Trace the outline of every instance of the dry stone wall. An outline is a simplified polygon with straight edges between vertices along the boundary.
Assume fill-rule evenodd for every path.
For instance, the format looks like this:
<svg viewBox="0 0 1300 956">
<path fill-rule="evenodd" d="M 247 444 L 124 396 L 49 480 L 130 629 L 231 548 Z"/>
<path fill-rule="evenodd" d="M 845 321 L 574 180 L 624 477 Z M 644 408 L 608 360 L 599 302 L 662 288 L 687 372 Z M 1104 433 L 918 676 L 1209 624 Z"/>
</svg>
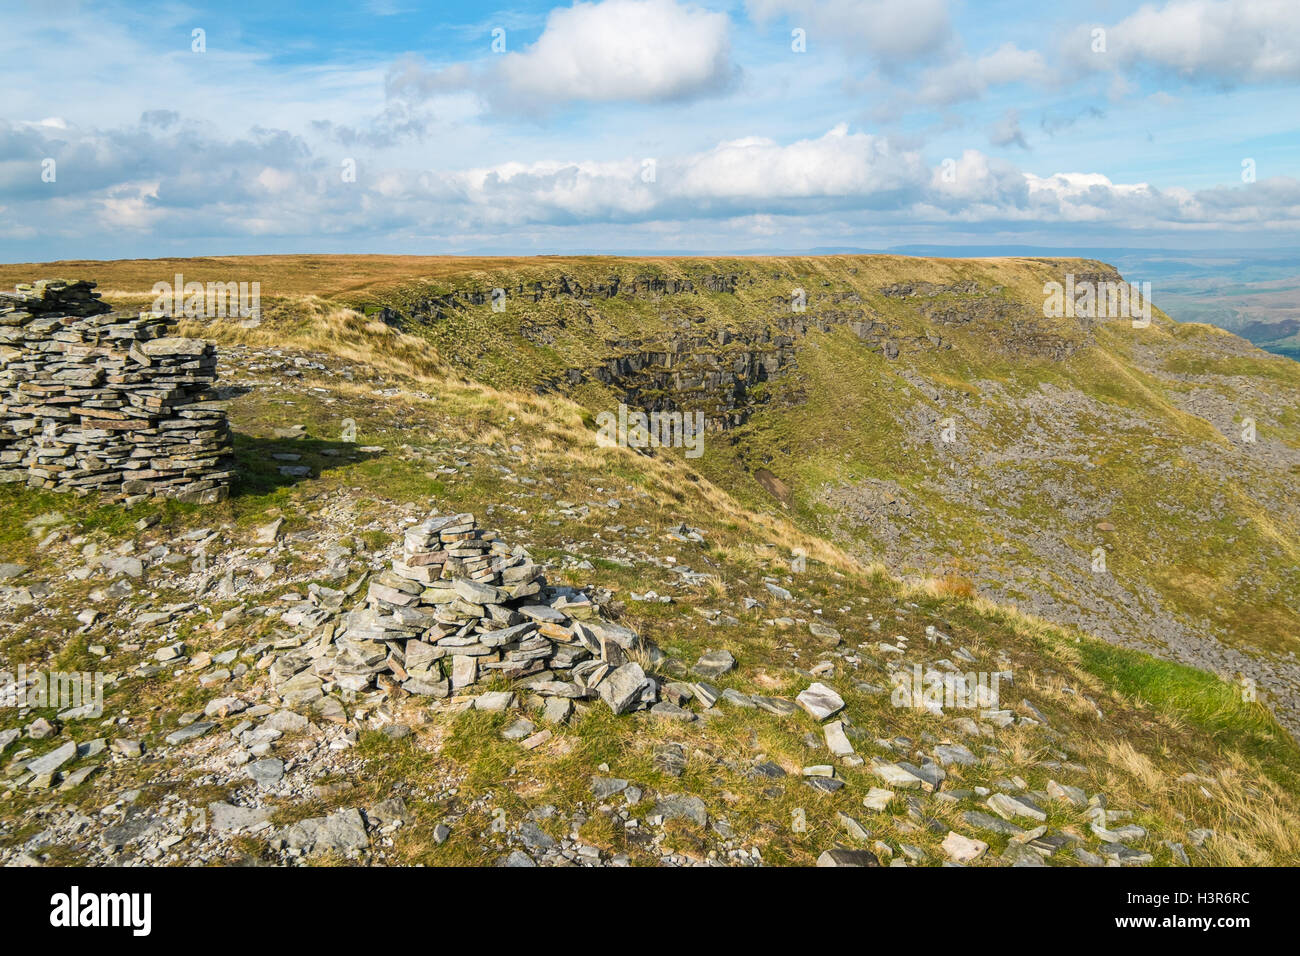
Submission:
<svg viewBox="0 0 1300 956">
<path fill-rule="evenodd" d="M 83 494 L 101 492 L 121 501 L 154 496 L 208 504 L 227 497 L 232 471 L 230 435 L 224 405 L 206 400 L 216 379 L 216 352 L 208 341 L 173 336 L 169 319 L 146 312 L 133 316 L 112 312 L 88 281 L 42 280 L 0 294 L 0 481 Z"/>
</svg>

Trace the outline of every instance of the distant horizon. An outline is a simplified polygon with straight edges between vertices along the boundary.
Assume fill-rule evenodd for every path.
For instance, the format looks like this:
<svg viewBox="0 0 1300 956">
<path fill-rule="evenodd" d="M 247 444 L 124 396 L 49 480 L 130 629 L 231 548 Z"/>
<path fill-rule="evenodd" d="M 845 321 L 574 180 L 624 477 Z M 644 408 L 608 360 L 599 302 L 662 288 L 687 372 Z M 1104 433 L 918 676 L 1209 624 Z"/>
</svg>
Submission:
<svg viewBox="0 0 1300 956">
<path fill-rule="evenodd" d="M 69 256 L 45 260 L 29 259 L 0 261 L 0 265 L 12 266 L 83 262 L 153 261 L 199 259 L 297 257 L 465 258 L 591 258 L 757 258 L 859 256 L 906 256 L 920 258 L 999 258 L 1034 257 L 1104 259 L 1107 255 L 1157 257 L 1172 259 L 1227 258 L 1258 256 L 1280 259 L 1295 257 L 1300 267 L 1300 247 L 1265 247 L 1172 249 L 1164 247 L 1120 246 L 1052 246 L 1024 244 L 978 245 L 909 244 L 882 248 L 824 247 L 761 250 L 641 249 L 603 251 L 559 250 L 547 252 L 512 250 L 474 250 L 447 252 L 322 251 L 232 252 L 113 256 Z"/>
</svg>

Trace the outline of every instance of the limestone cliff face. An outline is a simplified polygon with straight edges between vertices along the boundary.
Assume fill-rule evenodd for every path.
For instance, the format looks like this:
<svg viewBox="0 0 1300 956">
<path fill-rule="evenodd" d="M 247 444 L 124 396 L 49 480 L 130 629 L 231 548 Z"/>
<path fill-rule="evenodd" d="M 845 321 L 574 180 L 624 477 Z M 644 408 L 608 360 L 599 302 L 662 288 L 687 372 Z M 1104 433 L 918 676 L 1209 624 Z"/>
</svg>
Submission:
<svg viewBox="0 0 1300 956">
<path fill-rule="evenodd" d="M 662 314 L 679 316 L 677 324 L 686 328 L 650 335 L 607 337 L 604 357 L 586 364 L 570 366 L 544 379 L 545 388 L 565 388 L 592 381 L 609 386 L 627 405 L 647 410 L 703 409 L 710 429 L 723 429 L 744 423 L 762 398 L 754 389 L 796 365 L 800 344 L 811 331 L 827 332 L 845 326 L 870 350 L 892 360 L 904 352 L 948 347 L 941 335 L 931 331 L 920 335 L 888 320 L 868 305 L 858 291 L 815 291 L 797 305 L 789 295 L 767 296 L 737 304 L 747 320 L 736 327 L 720 326 L 701 315 L 692 317 L 689 302 L 711 292 L 732 297 L 761 283 L 755 274 L 717 273 L 693 279 L 643 275 L 584 283 L 575 276 L 562 274 L 551 280 L 519 281 L 498 287 L 496 295 L 525 313 L 518 333 L 536 346 L 554 346 L 566 321 L 536 321 L 528 306 L 564 300 L 584 308 L 615 299 L 655 308 Z M 413 297 L 398 306 L 385 306 L 376 313 L 387 324 L 412 331 L 455 320 L 456 314 L 493 304 L 494 288 L 478 287 Z"/>
<path fill-rule="evenodd" d="M 585 286 L 577 277 L 562 274 L 553 280 L 521 281 L 497 287 L 466 289 L 416 298 L 403 308 L 384 307 L 379 314 L 383 321 L 397 325 L 408 321 L 425 322 L 442 320 L 454 309 L 491 304 L 494 288 L 500 288 L 507 298 L 518 301 L 538 303 L 548 299 L 605 300 L 616 298 L 653 299 L 697 292 L 696 280 L 645 275 L 626 282 L 616 275 L 603 282 L 592 282 Z M 708 275 L 700 281 L 699 288 L 709 292 L 734 293 L 740 275 Z"/>
<path fill-rule="evenodd" d="M 892 363 L 965 344 L 979 355 L 1060 362 L 1093 343 L 1099 320 L 1081 317 L 1063 321 L 1044 317 L 1044 281 L 1123 282 L 1122 276 L 1103 264 L 1070 260 L 1017 260 L 1009 270 L 1003 262 L 970 268 L 899 259 L 880 270 L 870 259 L 849 256 L 841 260 L 697 260 L 658 264 L 659 272 L 617 261 L 585 275 L 569 267 L 554 273 L 480 273 L 455 287 L 408 287 L 371 311 L 388 324 L 427 336 L 456 363 L 478 365 L 486 356 L 529 366 L 506 384 L 565 392 L 592 382 L 605 387 L 627 405 L 648 411 L 703 410 L 710 430 L 741 426 L 771 397 L 769 385 L 797 366 L 811 334 L 833 335 L 845 329 L 868 351 Z"/>
</svg>

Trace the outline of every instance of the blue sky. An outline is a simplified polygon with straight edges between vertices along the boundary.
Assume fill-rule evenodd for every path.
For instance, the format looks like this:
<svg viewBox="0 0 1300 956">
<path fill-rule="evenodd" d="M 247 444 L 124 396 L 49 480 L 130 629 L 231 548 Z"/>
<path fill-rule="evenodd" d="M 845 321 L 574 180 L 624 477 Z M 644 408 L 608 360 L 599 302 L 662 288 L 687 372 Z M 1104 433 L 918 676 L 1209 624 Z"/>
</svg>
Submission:
<svg viewBox="0 0 1300 956">
<path fill-rule="evenodd" d="M 914 244 L 1215 249 L 1300 247 L 1300 13 L 1294 0 L 1187 0 L 1042 4 L 940 0 L 746 0 L 727 4 L 658 0 L 600 0 L 588 3 L 433 4 L 402 0 L 311 4 L 90 4 L 45 0 L 4 4 L 0 24 L 10 55 L 0 65 L 0 257 L 6 260 L 286 252 L 753 252 Z"/>
</svg>

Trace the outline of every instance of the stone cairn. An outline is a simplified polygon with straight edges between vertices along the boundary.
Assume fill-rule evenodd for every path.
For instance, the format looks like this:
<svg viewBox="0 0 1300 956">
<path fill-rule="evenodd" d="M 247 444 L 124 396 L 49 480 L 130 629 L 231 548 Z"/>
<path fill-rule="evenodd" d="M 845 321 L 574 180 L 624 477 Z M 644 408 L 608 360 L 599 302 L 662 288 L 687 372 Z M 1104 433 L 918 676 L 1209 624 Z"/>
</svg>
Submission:
<svg viewBox="0 0 1300 956">
<path fill-rule="evenodd" d="M 203 340 L 169 336 L 169 319 L 148 312 L 134 317 L 110 311 L 88 281 L 44 280 L 17 286 L 15 293 L 0 292 L 0 481 L 25 481 L 29 486 L 80 493 L 102 492 L 128 502 L 156 496 L 206 504 L 226 498 L 232 473 L 230 436 L 224 407 L 204 399 L 216 379 L 215 347 Z"/>
<path fill-rule="evenodd" d="M 342 591 L 330 602 L 323 593 L 300 609 L 298 624 L 317 627 L 315 639 L 279 657 L 271 666 L 271 678 L 286 705 L 337 713 L 340 708 L 325 695 L 334 689 L 362 693 L 378 688 L 396 697 L 411 695 L 457 699 L 482 709 L 502 710 L 516 702 L 516 692 L 534 695 L 549 719 L 559 723 L 571 714 L 574 700 L 601 698 L 616 714 L 652 706 L 658 698 L 658 685 L 637 660 L 658 660 L 658 650 L 627 628 L 602 619 L 598 608 L 584 593 L 564 586 L 548 587 L 540 569 L 521 547 L 510 548 L 494 532 L 479 530 L 473 514 L 432 517 L 406 530 L 402 558 L 370 582 L 365 605 L 329 622 L 328 603 L 341 606 Z M 511 683 L 512 690 L 474 693 L 474 685 L 489 680 L 495 673 Z"/>
</svg>

